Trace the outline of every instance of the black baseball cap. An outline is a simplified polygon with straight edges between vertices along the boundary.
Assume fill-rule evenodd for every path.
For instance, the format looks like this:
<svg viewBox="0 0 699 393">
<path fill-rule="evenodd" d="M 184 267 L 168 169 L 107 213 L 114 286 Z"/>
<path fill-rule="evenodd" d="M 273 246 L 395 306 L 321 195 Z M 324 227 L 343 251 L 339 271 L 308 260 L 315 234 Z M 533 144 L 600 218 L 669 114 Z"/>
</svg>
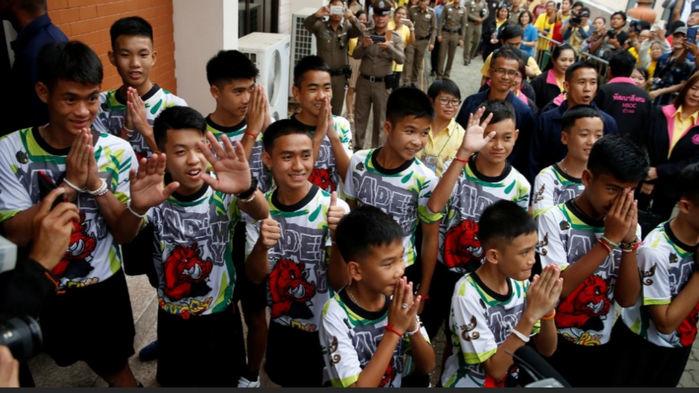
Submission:
<svg viewBox="0 0 699 393">
<path fill-rule="evenodd" d="M 382 0 L 380 0 L 372 6 L 373 11 L 374 15 L 379 16 L 385 16 L 390 14 L 391 8 L 390 4 Z"/>
</svg>

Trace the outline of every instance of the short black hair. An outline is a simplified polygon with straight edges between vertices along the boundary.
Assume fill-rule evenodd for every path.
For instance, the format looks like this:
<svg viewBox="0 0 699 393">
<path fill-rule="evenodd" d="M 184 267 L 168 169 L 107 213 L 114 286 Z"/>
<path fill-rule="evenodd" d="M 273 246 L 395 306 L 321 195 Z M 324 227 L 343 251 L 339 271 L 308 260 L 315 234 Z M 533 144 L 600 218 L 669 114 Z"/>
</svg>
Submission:
<svg viewBox="0 0 699 393">
<path fill-rule="evenodd" d="M 565 76 L 565 81 L 569 81 L 572 79 L 575 72 L 580 69 L 586 69 L 584 68 L 594 69 L 597 74 L 597 69 L 593 63 L 586 60 L 581 60 L 583 61 L 578 61 L 573 64 L 566 69 Z"/>
<path fill-rule="evenodd" d="M 101 85 L 103 78 L 103 68 L 100 59 L 92 49 L 80 41 L 71 41 L 67 42 L 46 44 L 40 51 L 37 60 L 37 80 L 41 82 L 51 90 L 58 80 L 62 80 L 80 83 L 87 85 Z"/>
<path fill-rule="evenodd" d="M 414 87 L 401 87 L 392 91 L 388 98 L 386 106 L 386 118 L 391 124 L 395 125 L 399 121 L 408 116 L 413 116 L 417 118 L 427 118 L 432 119 L 434 116 L 434 108 L 428 96 L 421 90 Z"/>
<path fill-rule="evenodd" d="M 239 51 L 235 50 L 221 50 L 207 62 L 206 67 L 207 79 L 210 85 L 214 85 L 218 84 L 227 83 L 237 79 L 255 79 L 259 75 L 259 71 L 255 65 L 246 55 Z"/>
<path fill-rule="evenodd" d="M 297 121 L 292 119 L 281 119 L 270 124 L 266 130 L 264 131 L 262 139 L 264 150 L 271 154 L 275 141 L 280 137 L 293 134 L 302 134 L 310 136 L 306 129 Z"/>
<path fill-rule="evenodd" d="M 358 261 L 368 253 L 372 247 L 388 245 L 397 241 L 402 241 L 403 237 L 403 230 L 393 218 L 378 208 L 368 205 L 363 205 L 353 210 L 342 218 L 338 224 L 336 231 L 336 242 L 340 253 L 346 262 L 353 261 Z"/>
<path fill-rule="evenodd" d="M 508 24 L 503 28 L 502 28 L 498 34 L 497 38 L 502 41 L 505 41 L 517 37 L 523 36 L 523 31 L 522 27 L 518 24 Z"/>
<path fill-rule="evenodd" d="M 521 235 L 525 235 L 537 232 L 537 226 L 535 221 L 531 215 L 524 209 L 512 201 L 506 200 L 499 200 L 486 208 L 481 215 L 478 224 L 478 237 L 484 249 L 488 246 L 492 246 L 496 241 L 510 241 Z"/>
<path fill-rule="evenodd" d="M 617 15 L 621 16 L 624 21 L 625 21 L 627 20 L 627 16 L 625 12 L 621 11 L 617 11 L 613 13 L 612 13 L 610 17 L 610 19 Z"/>
<path fill-rule="evenodd" d="M 449 79 L 445 78 L 436 80 L 431 84 L 427 91 L 427 95 L 433 100 L 441 93 L 445 93 L 453 96 L 459 99 L 461 99 L 460 89 L 456 83 Z"/>
<path fill-rule="evenodd" d="M 514 108 L 509 102 L 505 101 L 487 101 L 484 106 L 485 106 L 485 110 L 482 118 L 484 119 L 492 113 L 493 116 L 489 124 L 495 124 L 508 119 L 512 120 L 516 125 L 516 116 Z"/>
<path fill-rule="evenodd" d="M 587 169 L 594 175 L 607 174 L 613 176 L 616 180 L 624 182 L 639 182 L 645 178 L 649 163 L 648 155 L 637 145 L 629 139 L 617 134 L 607 134 L 594 143 L 590 153 L 587 165 Z"/>
<path fill-rule="evenodd" d="M 138 16 L 130 16 L 119 19 L 113 23 L 110 29 L 110 35 L 112 48 L 115 48 L 117 38 L 121 36 L 140 36 L 149 38 L 152 43 L 153 41 L 153 30 L 151 24 L 143 18 Z"/>
<path fill-rule="evenodd" d="M 612 56 L 609 62 L 611 72 L 614 77 L 628 77 L 632 74 L 636 64 L 635 58 L 626 50 L 618 51 Z"/>
<path fill-rule="evenodd" d="M 566 110 L 563 115 L 561 121 L 561 127 L 562 131 L 567 131 L 571 129 L 574 125 L 577 120 L 581 118 L 590 118 L 594 117 L 602 120 L 601 114 L 598 109 L 592 106 L 588 105 L 578 105 L 573 107 Z"/>
<path fill-rule="evenodd" d="M 207 126 L 206 121 L 202 115 L 196 110 L 192 108 L 184 106 L 173 106 L 162 111 L 155 120 L 153 126 L 154 137 L 157 145 L 163 150 L 167 140 L 167 130 L 173 130 L 194 129 L 200 131 L 202 135 L 205 134 Z"/>
<path fill-rule="evenodd" d="M 696 162 L 685 167 L 680 173 L 677 182 L 678 197 L 688 199 L 695 204 L 699 204 L 699 162 Z"/>
<path fill-rule="evenodd" d="M 517 60 L 519 69 L 525 62 L 521 50 L 507 46 L 503 46 L 493 52 L 491 58 L 490 67 L 494 67 L 497 59 L 501 57 L 510 60 Z"/>
<path fill-rule="evenodd" d="M 312 71 L 320 71 L 330 73 L 330 67 L 320 56 L 312 55 L 301 58 L 294 68 L 294 84 L 296 87 L 300 87 L 304 76 L 307 72 Z"/>
<path fill-rule="evenodd" d="M 46 11 L 47 7 L 47 0 L 15 0 L 18 8 L 25 11 L 31 15 L 35 15 L 40 14 Z"/>
</svg>

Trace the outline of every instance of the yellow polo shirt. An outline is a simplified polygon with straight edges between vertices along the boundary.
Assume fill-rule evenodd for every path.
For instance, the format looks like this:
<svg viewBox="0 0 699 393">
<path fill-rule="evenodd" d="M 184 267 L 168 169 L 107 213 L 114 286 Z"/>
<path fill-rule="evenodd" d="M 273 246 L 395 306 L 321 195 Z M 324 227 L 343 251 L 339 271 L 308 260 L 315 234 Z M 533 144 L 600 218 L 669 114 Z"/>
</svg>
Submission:
<svg viewBox="0 0 699 393">
<path fill-rule="evenodd" d="M 680 106 L 675 113 L 674 118 L 674 125 L 673 132 L 669 141 L 668 157 L 670 157 L 671 153 L 673 149 L 677 143 L 687 132 L 691 127 L 697 123 L 698 112 L 694 112 L 688 117 L 683 119 L 682 115 L 682 106 Z"/>
<path fill-rule="evenodd" d="M 465 131 L 462 126 L 452 119 L 445 129 L 435 134 L 434 130 L 430 130 L 427 142 L 424 149 L 419 152 L 417 156 L 424 163 L 433 170 L 438 177 L 441 177 L 443 173 L 456 155 L 464 137 Z"/>
</svg>

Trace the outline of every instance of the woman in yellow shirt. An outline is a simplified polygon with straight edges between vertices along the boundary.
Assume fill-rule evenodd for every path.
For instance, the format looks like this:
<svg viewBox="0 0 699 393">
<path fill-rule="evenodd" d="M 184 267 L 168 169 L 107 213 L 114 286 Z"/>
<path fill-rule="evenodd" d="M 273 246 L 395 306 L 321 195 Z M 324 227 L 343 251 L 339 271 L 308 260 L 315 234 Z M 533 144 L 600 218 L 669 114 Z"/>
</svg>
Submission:
<svg viewBox="0 0 699 393">
<path fill-rule="evenodd" d="M 405 47 L 406 47 L 415 40 L 413 23 L 407 18 L 407 8 L 404 6 L 398 6 L 394 12 L 393 19 L 388 22 L 388 30 L 395 31 L 401 38 Z M 396 88 L 399 86 L 403 69 L 403 64 L 398 64 L 394 62 L 393 65 L 392 88 Z"/>
<path fill-rule="evenodd" d="M 546 6 L 546 12 L 538 16 L 534 25 L 541 36 L 542 35 L 551 38 L 553 33 L 553 29 L 558 17 L 556 9 L 556 5 L 554 1 L 547 1 Z M 546 51 L 549 47 L 549 41 L 540 37 L 537 43 L 537 51 Z"/>
</svg>

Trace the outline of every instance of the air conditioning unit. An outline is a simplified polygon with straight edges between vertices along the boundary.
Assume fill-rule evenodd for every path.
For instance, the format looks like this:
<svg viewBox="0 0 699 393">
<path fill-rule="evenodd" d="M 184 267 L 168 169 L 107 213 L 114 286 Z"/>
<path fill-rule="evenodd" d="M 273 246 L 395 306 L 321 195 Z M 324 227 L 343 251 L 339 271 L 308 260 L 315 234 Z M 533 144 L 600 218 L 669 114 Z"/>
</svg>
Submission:
<svg viewBox="0 0 699 393">
<path fill-rule="evenodd" d="M 289 35 L 269 33 L 254 32 L 239 39 L 238 50 L 247 55 L 260 71 L 258 82 L 265 88 L 270 104 L 272 117 L 276 120 L 288 118 L 289 77 L 290 39 Z"/>
<path fill-rule="evenodd" d="M 317 48 L 315 36 L 305 28 L 304 21 L 308 16 L 314 14 L 317 10 L 317 8 L 308 7 L 295 11 L 292 16 L 291 27 L 291 62 L 289 72 L 290 90 L 293 83 L 293 74 L 294 68 L 303 57 L 317 54 Z"/>
</svg>

